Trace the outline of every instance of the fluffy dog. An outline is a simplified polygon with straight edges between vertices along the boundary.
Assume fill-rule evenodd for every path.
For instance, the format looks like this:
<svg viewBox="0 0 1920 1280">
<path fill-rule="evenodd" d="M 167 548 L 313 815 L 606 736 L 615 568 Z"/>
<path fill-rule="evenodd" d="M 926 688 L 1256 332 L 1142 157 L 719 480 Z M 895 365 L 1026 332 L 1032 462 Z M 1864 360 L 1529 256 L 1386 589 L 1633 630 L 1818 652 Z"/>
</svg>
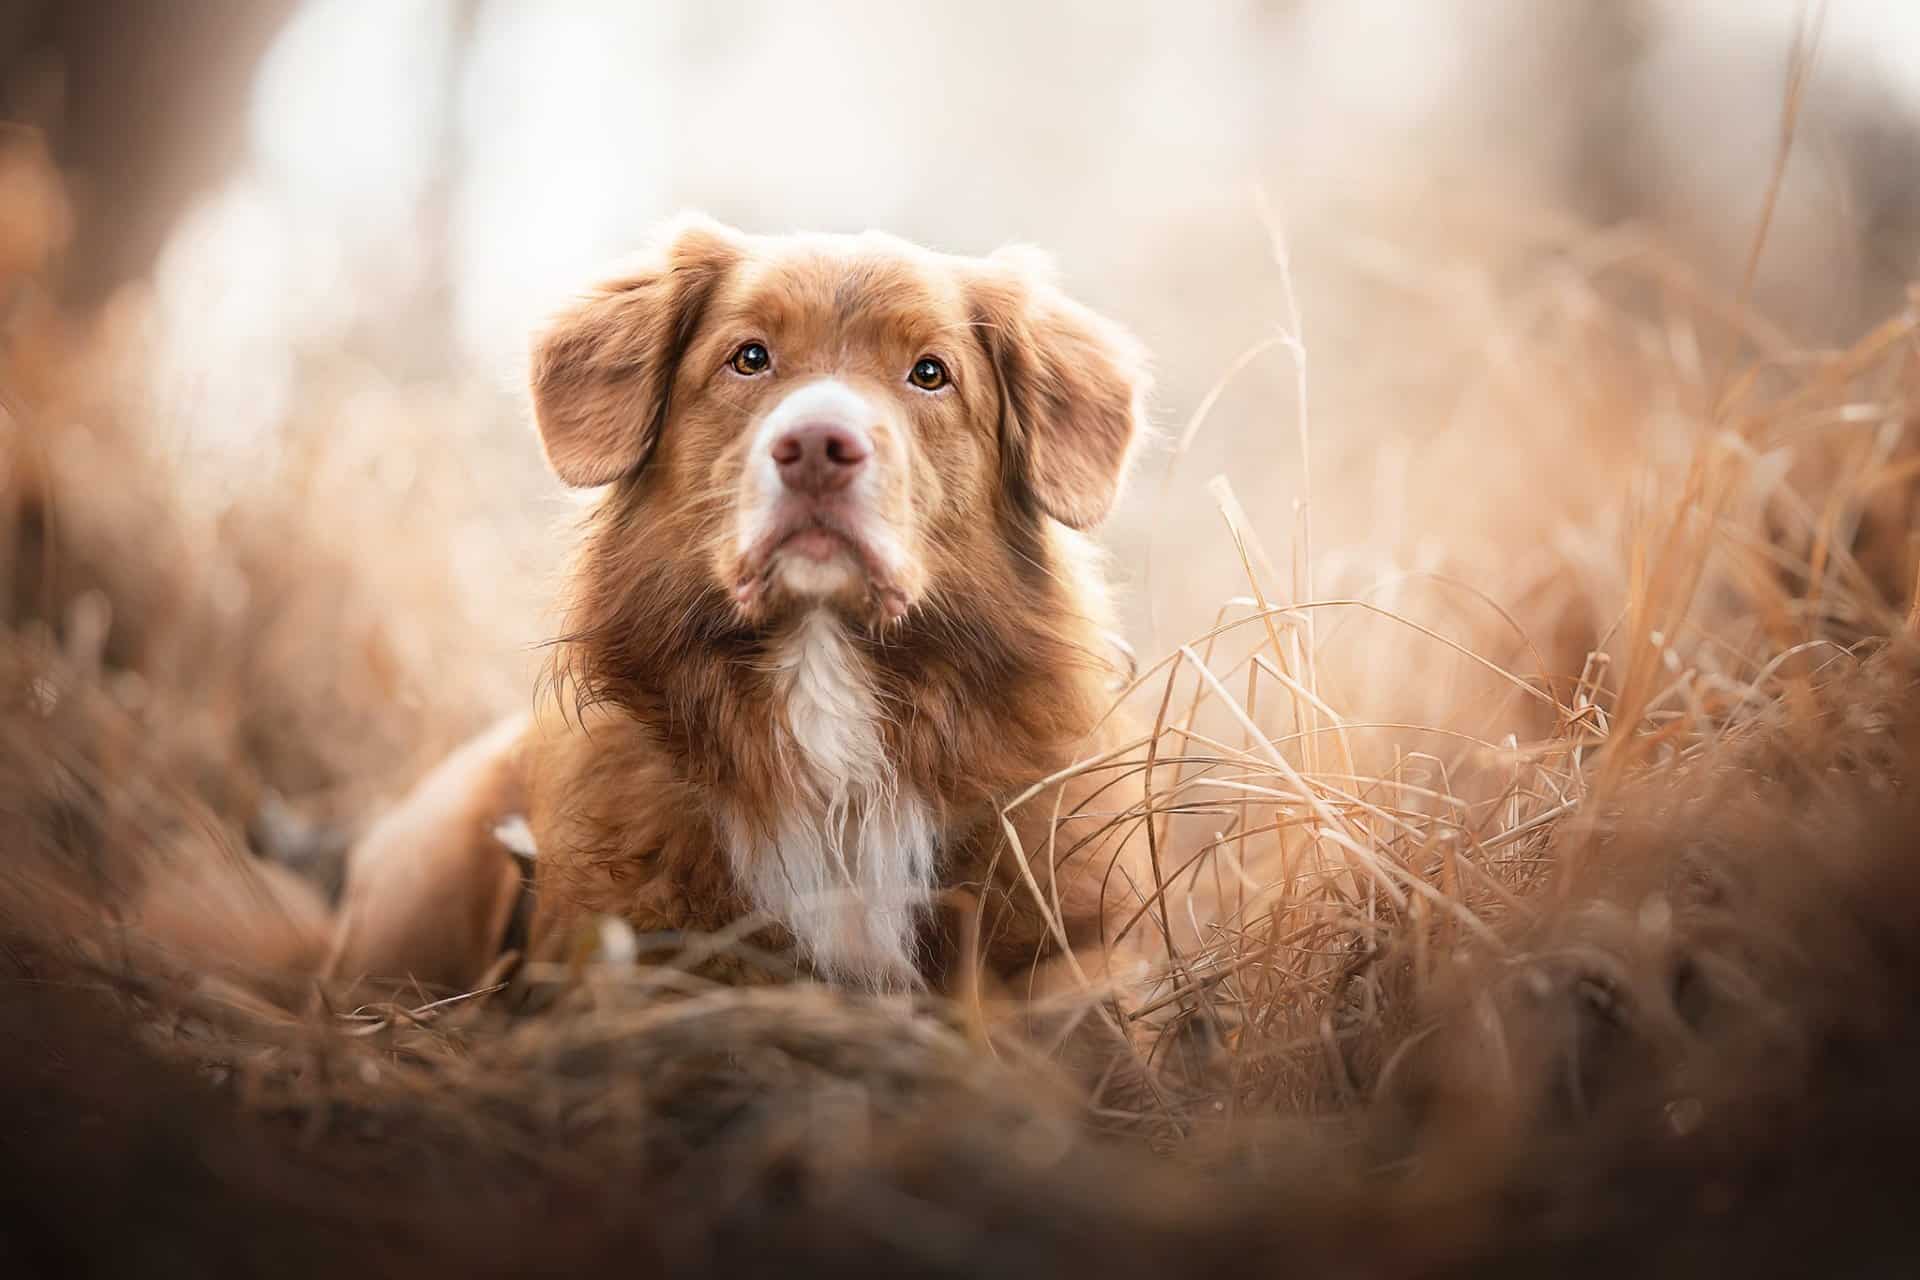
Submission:
<svg viewBox="0 0 1920 1280">
<path fill-rule="evenodd" d="M 1037 253 L 1011 249 L 981 260 L 936 254 L 883 235 L 759 237 L 695 218 L 674 223 L 639 262 L 578 299 L 537 338 L 530 375 L 535 418 L 548 462 L 566 485 L 597 489 L 567 581 L 565 633 L 534 713 L 463 748 L 366 836 L 354 853 L 333 972 L 467 986 L 494 960 L 513 915 L 521 878 L 495 833 L 520 814 L 535 854 L 528 944 L 534 956 L 559 954 L 598 916 L 622 917 L 640 931 L 716 931 L 750 917 L 806 971 L 875 991 L 952 983 L 963 959 L 1009 979 L 1060 948 L 1090 946 L 1143 889 L 1115 817 L 1140 795 L 1125 770 L 1053 776 L 1119 746 L 1126 731 L 1107 716 L 1118 669 L 1099 558 L 1085 535 L 1112 507 L 1141 431 L 1148 380 L 1142 348 L 1119 328 L 1062 295 Z M 1003 817 L 1003 805 L 1040 783 L 1041 792 Z"/>
</svg>

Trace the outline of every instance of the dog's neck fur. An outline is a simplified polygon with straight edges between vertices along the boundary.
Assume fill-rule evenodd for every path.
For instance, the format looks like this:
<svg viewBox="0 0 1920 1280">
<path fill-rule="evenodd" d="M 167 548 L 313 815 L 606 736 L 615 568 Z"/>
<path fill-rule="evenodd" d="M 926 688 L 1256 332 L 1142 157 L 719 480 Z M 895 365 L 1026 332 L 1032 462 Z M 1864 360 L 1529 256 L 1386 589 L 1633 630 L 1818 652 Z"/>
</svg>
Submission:
<svg viewBox="0 0 1920 1280">
<path fill-rule="evenodd" d="M 767 826 L 746 818 L 733 798 L 720 798 L 720 825 L 733 874 L 755 909 L 786 924 L 817 971 L 846 983 L 881 990 L 917 986 L 916 944 L 922 918 L 934 892 L 937 833 L 929 807 L 911 784 L 902 787 L 883 728 L 885 717 L 869 666 L 831 613 L 814 609 L 774 649 L 774 690 L 784 724 L 775 727 L 790 758 L 792 786 L 788 802 Z"/>
<path fill-rule="evenodd" d="M 913 985 L 921 924 L 937 884 L 939 855 L 977 830 L 993 831 L 994 804 L 1067 763 L 1105 706 L 1104 684 L 1114 673 L 1089 604 L 1049 575 L 994 572 L 950 595 L 927 600 L 879 636 L 821 606 L 765 626 L 744 625 L 723 593 L 657 563 L 637 564 L 625 555 L 626 541 L 592 541 L 570 613 L 574 628 L 558 656 L 557 673 L 580 702 L 621 706 L 706 806 L 736 886 L 747 903 L 789 929 L 821 974 L 879 990 Z"/>
</svg>

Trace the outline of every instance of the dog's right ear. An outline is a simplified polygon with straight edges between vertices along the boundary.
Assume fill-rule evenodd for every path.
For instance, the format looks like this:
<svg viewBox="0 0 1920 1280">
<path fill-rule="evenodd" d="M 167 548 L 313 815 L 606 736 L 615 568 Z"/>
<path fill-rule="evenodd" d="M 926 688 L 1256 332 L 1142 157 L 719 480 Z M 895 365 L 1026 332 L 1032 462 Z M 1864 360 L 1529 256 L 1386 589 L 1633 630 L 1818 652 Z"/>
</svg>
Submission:
<svg viewBox="0 0 1920 1280">
<path fill-rule="evenodd" d="M 740 248 L 735 232 L 701 216 L 684 216 L 667 225 L 632 267 L 583 295 L 549 322 L 533 343 L 530 380 L 535 419 L 548 463 L 562 482 L 579 488 L 607 484 L 640 468 L 647 461 L 666 419 L 680 355 L 698 326 L 702 312 L 717 283 L 738 259 Z"/>
</svg>

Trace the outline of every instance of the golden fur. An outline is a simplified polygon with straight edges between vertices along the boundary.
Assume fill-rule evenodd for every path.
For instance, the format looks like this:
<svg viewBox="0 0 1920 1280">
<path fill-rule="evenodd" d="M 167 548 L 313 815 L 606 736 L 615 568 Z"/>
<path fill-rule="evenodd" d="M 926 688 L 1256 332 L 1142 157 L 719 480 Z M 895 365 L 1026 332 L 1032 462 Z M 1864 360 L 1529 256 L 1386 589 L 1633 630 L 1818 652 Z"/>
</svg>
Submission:
<svg viewBox="0 0 1920 1280">
<path fill-rule="evenodd" d="M 556 475 L 572 486 L 598 486 L 567 581 L 564 633 L 533 721 L 431 779 L 355 853 L 335 973 L 475 980 L 499 939 L 396 919 L 428 910 L 394 838 L 433 852 L 462 921 L 505 921 L 496 824 L 522 804 L 537 851 L 531 950 L 554 955 L 598 915 L 619 916 L 639 930 L 717 930 L 768 904 L 797 903 L 756 939 L 772 947 L 799 940 L 799 961 L 831 976 L 880 988 L 955 980 L 962 936 L 995 974 L 1017 979 L 1057 938 L 1003 834 L 1001 806 L 1075 760 L 1116 745 L 1124 729 L 1104 719 L 1116 674 L 1104 582 L 1083 531 L 1109 511 L 1140 432 L 1147 377 L 1138 344 L 1058 291 L 1030 252 L 973 260 L 930 253 L 889 237 L 750 237 L 703 219 L 682 219 L 638 263 L 576 301 L 536 341 L 530 382 L 541 441 Z M 766 483 L 762 424 L 811 386 L 819 403 L 856 405 L 874 457 L 863 469 L 858 530 L 823 514 L 845 556 L 825 578 L 752 533 Z M 1125 809 L 1138 787 L 1108 775 L 1069 780 L 1011 815 L 1034 880 L 1076 947 L 1100 938 L 1103 920 L 1138 901 L 1139 877 L 1113 865 L 1127 841 L 1103 816 Z M 926 393 L 906 376 L 926 356 L 941 361 L 951 383 Z M 815 919 L 801 888 L 832 882 L 848 900 Z M 743 377 L 729 359 L 747 343 L 765 344 L 772 368 Z M 399 913 L 373 904 L 404 889 L 418 906 Z"/>
</svg>

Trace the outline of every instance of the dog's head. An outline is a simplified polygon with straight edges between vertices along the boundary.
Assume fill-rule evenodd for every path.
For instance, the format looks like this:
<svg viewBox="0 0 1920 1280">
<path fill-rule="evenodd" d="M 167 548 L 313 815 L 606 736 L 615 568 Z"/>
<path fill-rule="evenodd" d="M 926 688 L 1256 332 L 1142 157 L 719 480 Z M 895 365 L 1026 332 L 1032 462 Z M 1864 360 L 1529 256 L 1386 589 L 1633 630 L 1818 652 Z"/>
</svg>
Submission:
<svg viewBox="0 0 1920 1280">
<path fill-rule="evenodd" d="M 1112 505 L 1139 432 L 1147 381 L 1142 351 L 1123 331 L 1060 294 L 1035 254 L 1008 251 L 983 260 L 939 255 L 882 235 L 755 237 L 702 219 L 680 219 L 635 266 L 582 297 L 537 339 L 531 388 L 539 432 L 552 469 L 570 486 L 607 486 L 585 569 L 668 620 L 689 609 L 712 615 L 711 625 L 763 630 L 808 609 L 828 608 L 870 634 L 994 574 L 1043 572 L 1048 521 L 1080 529 L 1098 522 Z"/>
</svg>

